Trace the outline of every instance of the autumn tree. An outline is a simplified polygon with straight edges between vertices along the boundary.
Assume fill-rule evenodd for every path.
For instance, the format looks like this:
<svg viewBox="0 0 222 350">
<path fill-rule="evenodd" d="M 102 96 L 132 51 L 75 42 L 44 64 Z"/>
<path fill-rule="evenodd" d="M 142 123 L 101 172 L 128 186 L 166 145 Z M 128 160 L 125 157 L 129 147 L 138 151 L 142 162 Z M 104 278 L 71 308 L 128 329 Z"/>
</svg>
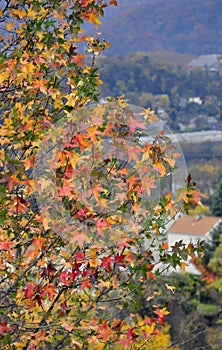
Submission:
<svg viewBox="0 0 222 350">
<path fill-rule="evenodd" d="M 1 2 L 0 18 L 0 61 L 1 121 L 0 140 L 1 144 L 0 171 L 0 263 L 0 335 L 1 349 L 129 349 L 146 348 L 147 344 L 155 342 L 155 336 L 161 337 L 161 328 L 168 312 L 167 307 L 153 304 L 151 314 L 139 317 L 136 296 L 142 295 L 148 284 L 171 265 L 184 267 L 184 260 L 197 249 L 190 243 L 187 248 L 181 241 L 171 248 L 164 241 L 164 224 L 184 205 L 186 209 L 199 202 L 200 196 L 189 175 L 176 195 L 170 191 L 163 194 L 159 189 L 164 178 L 168 178 L 177 167 L 177 160 L 181 158 L 170 139 L 161 131 L 155 136 L 149 133 L 151 127 L 157 120 L 151 110 L 132 110 L 121 97 L 104 104 L 89 104 L 98 100 L 98 88 L 101 83 L 94 58 L 107 47 L 108 43 L 97 33 L 96 37 L 88 37 L 82 29 L 84 22 L 91 22 L 97 28 L 106 6 L 118 4 L 115 0 L 63 0 L 6 0 Z M 152 304 L 152 294 L 148 299 Z"/>
</svg>

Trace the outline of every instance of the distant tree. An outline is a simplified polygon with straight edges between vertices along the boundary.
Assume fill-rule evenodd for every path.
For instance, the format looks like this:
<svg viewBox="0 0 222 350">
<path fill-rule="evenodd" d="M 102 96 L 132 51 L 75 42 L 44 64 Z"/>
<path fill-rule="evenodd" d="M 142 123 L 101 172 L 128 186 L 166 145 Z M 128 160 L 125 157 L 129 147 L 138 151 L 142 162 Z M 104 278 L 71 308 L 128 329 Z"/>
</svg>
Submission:
<svg viewBox="0 0 222 350">
<path fill-rule="evenodd" d="M 206 114 L 210 116 L 215 116 L 219 115 L 220 111 L 219 112 L 219 107 L 214 103 L 209 102 L 205 103 L 205 105 L 203 109 Z"/>
<path fill-rule="evenodd" d="M 204 252 L 204 256 L 202 260 L 205 265 L 207 266 L 211 259 L 213 258 L 215 250 L 217 249 L 220 244 L 220 237 L 222 233 L 222 223 L 220 223 L 212 232 L 211 237 L 211 241 L 207 243 L 205 243 L 206 248 Z"/>
<path fill-rule="evenodd" d="M 218 245 L 213 253 L 213 255 L 209 262 L 208 267 L 211 271 L 215 273 L 218 277 L 222 277 L 222 235 L 220 235 L 220 241 L 219 245 Z"/>
<path fill-rule="evenodd" d="M 216 189 L 216 193 L 214 197 L 213 196 L 212 210 L 212 214 L 216 216 L 222 216 L 222 180 L 220 180 Z"/>
</svg>

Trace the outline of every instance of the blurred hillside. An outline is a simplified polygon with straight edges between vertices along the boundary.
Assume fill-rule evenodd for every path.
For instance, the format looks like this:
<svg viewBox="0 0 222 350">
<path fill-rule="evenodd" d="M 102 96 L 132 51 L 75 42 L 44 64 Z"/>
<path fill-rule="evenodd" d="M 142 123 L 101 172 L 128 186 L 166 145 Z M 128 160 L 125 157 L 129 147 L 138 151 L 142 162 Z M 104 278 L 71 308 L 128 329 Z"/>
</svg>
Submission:
<svg viewBox="0 0 222 350">
<path fill-rule="evenodd" d="M 222 11 L 221 0 L 198 0 L 194 1 L 190 0 L 145 0 L 120 0 L 118 7 L 111 7 L 106 9 L 103 24 L 99 29 L 104 37 L 111 43 L 111 48 L 105 52 L 109 55 L 120 55 L 138 51 L 161 51 L 159 50 L 176 51 L 182 53 L 191 53 L 195 55 L 213 53 L 221 53 L 222 41 L 222 30 L 221 21 Z"/>
</svg>

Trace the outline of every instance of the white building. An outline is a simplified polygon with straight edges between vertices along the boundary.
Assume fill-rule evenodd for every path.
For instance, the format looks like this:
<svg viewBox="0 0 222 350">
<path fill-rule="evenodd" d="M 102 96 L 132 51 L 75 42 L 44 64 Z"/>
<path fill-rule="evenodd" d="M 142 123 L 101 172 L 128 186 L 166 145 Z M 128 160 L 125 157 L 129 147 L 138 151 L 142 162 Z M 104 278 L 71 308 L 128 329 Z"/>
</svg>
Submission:
<svg viewBox="0 0 222 350">
<path fill-rule="evenodd" d="M 211 234 L 214 229 L 218 226 L 221 221 L 222 223 L 222 218 L 220 217 L 199 215 L 195 216 L 187 215 L 182 215 L 173 223 L 167 231 L 167 240 L 170 247 L 174 246 L 176 242 L 183 241 L 186 245 L 190 243 L 196 244 L 199 241 L 211 241 Z M 186 271 L 192 273 L 197 274 L 201 274 L 191 262 L 186 269 Z"/>
</svg>

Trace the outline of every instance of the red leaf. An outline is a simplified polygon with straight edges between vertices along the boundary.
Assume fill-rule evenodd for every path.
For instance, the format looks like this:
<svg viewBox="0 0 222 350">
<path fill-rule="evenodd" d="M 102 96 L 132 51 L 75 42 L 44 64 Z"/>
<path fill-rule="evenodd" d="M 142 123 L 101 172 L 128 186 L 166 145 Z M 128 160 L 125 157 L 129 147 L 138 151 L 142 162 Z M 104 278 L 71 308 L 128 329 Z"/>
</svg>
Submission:
<svg viewBox="0 0 222 350">
<path fill-rule="evenodd" d="M 80 54 L 79 54 L 76 56 L 72 57 L 71 62 L 72 64 L 73 62 L 79 64 L 77 65 L 81 67 L 82 65 L 82 60 L 83 60 L 85 56 Z"/>
<path fill-rule="evenodd" d="M 104 234 L 103 229 L 107 228 L 109 225 L 109 224 L 106 219 L 103 218 L 99 218 L 96 223 L 96 228 L 98 235 L 103 236 L 104 236 Z"/>
<path fill-rule="evenodd" d="M 9 242 L 0 242 L 0 250 L 8 250 L 8 252 L 11 248 L 11 246 L 15 243 L 13 242 L 7 241 Z"/>
<path fill-rule="evenodd" d="M 17 195 L 17 197 L 13 199 L 12 204 L 10 207 L 10 211 L 14 213 L 19 212 L 21 213 L 25 213 L 28 209 L 29 204 L 21 197 L 18 197 Z"/>
<path fill-rule="evenodd" d="M 29 298 L 30 299 L 34 296 L 35 292 L 35 290 L 36 284 L 31 283 L 27 283 L 25 293 L 25 297 Z"/>
<path fill-rule="evenodd" d="M 76 258 L 76 260 L 84 260 L 85 258 L 84 253 L 82 252 L 77 252 L 75 256 Z"/>
<path fill-rule="evenodd" d="M 71 164 L 68 164 L 68 165 L 65 172 L 64 176 L 65 176 L 70 179 L 73 177 L 74 170 Z"/>
<path fill-rule="evenodd" d="M 127 335 L 127 339 L 132 339 L 133 340 L 137 338 L 138 337 L 134 331 L 134 327 L 129 329 L 128 330 L 126 334 Z"/>
<path fill-rule="evenodd" d="M 40 295 L 38 294 L 37 294 L 34 299 L 35 300 L 36 300 L 40 307 L 42 304 L 42 300 Z"/>
<path fill-rule="evenodd" d="M 188 184 L 190 184 L 192 179 L 190 174 L 188 175 L 186 180 Z"/>
<path fill-rule="evenodd" d="M 69 273 L 67 271 L 64 271 L 60 274 L 59 278 L 62 282 L 64 285 L 68 285 L 69 283 L 68 278 L 69 280 Z"/>
<path fill-rule="evenodd" d="M 8 322 L 7 324 L 7 320 L 6 322 L 0 322 L 0 334 L 7 333 L 11 331 L 11 328 L 7 326 Z"/>
<path fill-rule="evenodd" d="M 53 264 L 49 263 L 46 268 L 43 268 L 43 273 L 42 271 L 41 277 L 45 278 L 49 278 L 50 279 L 52 274 L 57 271 L 52 265 Z"/>
<path fill-rule="evenodd" d="M 116 262 L 121 266 L 125 267 L 125 262 L 124 264 L 123 260 L 125 257 L 125 255 L 121 254 L 121 255 L 118 253 L 117 253 L 114 258 L 115 263 Z"/>
<path fill-rule="evenodd" d="M 99 218 L 96 223 L 96 228 L 100 228 L 109 226 L 109 223 L 103 218 Z"/>
<path fill-rule="evenodd" d="M 111 270 L 111 264 L 116 261 L 109 255 L 109 256 L 102 258 L 102 264 L 101 262 L 100 267 L 105 267 L 108 272 L 112 271 Z"/>
<path fill-rule="evenodd" d="M 76 277 L 81 274 L 81 271 L 79 269 L 82 265 L 82 263 L 77 263 L 76 260 L 72 267 L 72 271 L 70 275 L 70 281 L 73 282 Z"/>
<path fill-rule="evenodd" d="M 82 8 L 83 7 L 87 7 L 89 3 L 88 0 L 82 0 L 81 3 Z"/>
<path fill-rule="evenodd" d="M 62 308 L 62 309 L 66 311 L 68 307 L 67 304 L 66 299 L 65 301 L 60 304 L 60 305 Z"/>
</svg>

